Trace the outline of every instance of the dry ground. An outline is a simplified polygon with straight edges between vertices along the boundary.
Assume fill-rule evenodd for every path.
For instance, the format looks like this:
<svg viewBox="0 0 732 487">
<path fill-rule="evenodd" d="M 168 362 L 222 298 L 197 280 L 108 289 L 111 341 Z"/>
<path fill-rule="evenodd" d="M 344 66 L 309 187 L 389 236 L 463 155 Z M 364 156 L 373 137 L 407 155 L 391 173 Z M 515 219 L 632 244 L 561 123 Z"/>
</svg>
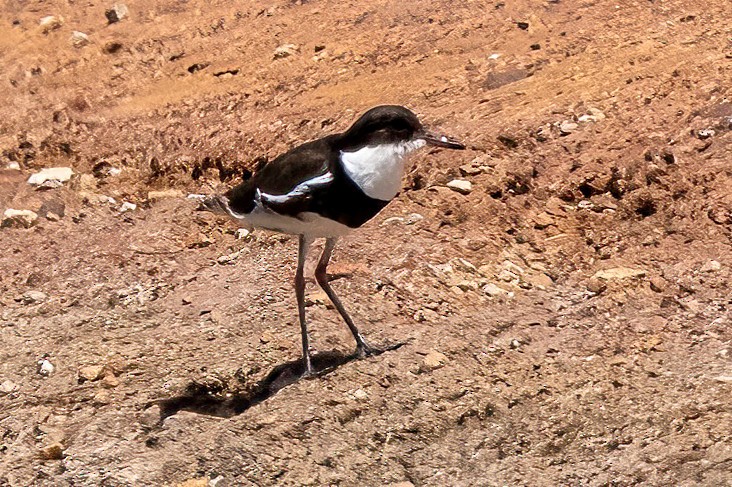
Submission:
<svg viewBox="0 0 732 487">
<path fill-rule="evenodd" d="M 730 298 L 732 271 L 732 13 L 727 2 L 641 1 L 367 2 L 296 1 L 257 2 L 128 0 L 129 16 L 108 25 L 105 4 L 34 0 L 0 4 L 0 169 L 0 186 L 0 208 L 29 209 L 40 215 L 35 226 L 0 228 L 0 486 L 280 485 L 490 486 L 495 485 L 732 485 L 732 372 Z M 292 145 L 346 128 L 363 110 L 382 102 L 408 105 L 428 123 L 468 142 L 464 153 L 437 151 L 416 156 L 400 196 L 373 221 L 340 243 L 332 270 L 346 275 L 334 283 L 367 336 L 379 344 L 407 340 L 407 345 L 379 356 L 343 364 L 321 377 L 294 383 L 268 398 L 269 371 L 299 357 L 299 333 L 291 284 L 297 240 L 259 231 L 237 240 L 233 224 L 199 212 L 186 194 L 220 191 Z M 349 353 L 353 344 L 346 328 L 311 281 L 309 312 L 315 349 Z M 75 176 L 61 187 L 36 191 L 25 180 L 43 167 L 72 166 Z M 453 178 L 469 179 L 474 189 L 465 196 L 444 187 Z M 38 21 L 46 15 L 63 16 L 63 25 L 44 33 Z M 73 30 L 88 34 L 89 43 L 76 48 L 70 40 Z M 43 358 L 55 366 L 47 377 L 38 373 Z M 274 56 L 277 48 L 289 44 L 288 56 Z"/>
</svg>

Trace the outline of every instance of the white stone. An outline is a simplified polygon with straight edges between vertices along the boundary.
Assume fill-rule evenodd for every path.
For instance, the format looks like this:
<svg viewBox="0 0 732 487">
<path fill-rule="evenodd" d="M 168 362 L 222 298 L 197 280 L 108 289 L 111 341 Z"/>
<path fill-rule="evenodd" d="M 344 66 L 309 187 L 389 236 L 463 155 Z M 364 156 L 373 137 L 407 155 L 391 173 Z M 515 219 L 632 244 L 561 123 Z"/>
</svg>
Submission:
<svg viewBox="0 0 732 487">
<path fill-rule="evenodd" d="M 359 388 L 354 391 L 352 395 L 356 400 L 360 401 L 364 401 L 369 398 L 367 392 L 362 389 Z"/>
<path fill-rule="evenodd" d="M 1 383 L 0 384 L 0 393 L 9 394 L 18 390 L 20 388 L 17 384 L 10 380 L 6 380 Z"/>
<path fill-rule="evenodd" d="M 465 195 L 469 194 L 472 190 L 472 183 L 468 181 L 464 180 L 456 180 L 450 181 L 446 186 L 454 191 L 455 191 Z"/>
<path fill-rule="evenodd" d="M 589 200 L 582 200 L 577 204 L 577 208 L 582 209 L 590 209 L 594 207 L 594 204 Z"/>
<path fill-rule="evenodd" d="M 420 214 L 416 213 L 412 213 L 406 217 L 405 222 L 407 225 L 411 225 L 416 223 L 424 219 L 424 217 Z"/>
<path fill-rule="evenodd" d="M 47 299 L 47 295 L 40 291 L 32 290 L 28 291 L 22 295 L 21 300 L 24 304 L 31 304 L 44 301 Z"/>
<path fill-rule="evenodd" d="M 482 289 L 484 293 L 490 296 L 494 297 L 508 294 L 508 291 L 507 291 L 492 283 L 487 283 Z"/>
<path fill-rule="evenodd" d="M 606 117 L 604 113 L 598 109 L 590 108 L 587 114 L 578 117 L 578 122 L 584 123 L 585 122 L 597 122 L 605 119 Z"/>
<path fill-rule="evenodd" d="M 18 210 L 9 208 L 5 210 L 1 225 L 3 227 L 18 227 L 29 228 L 37 223 L 38 215 L 34 212 L 30 210 Z"/>
<path fill-rule="evenodd" d="M 127 6 L 121 3 L 119 4 L 114 4 L 111 9 L 107 10 L 105 14 L 109 23 L 114 23 L 120 21 L 127 16 L 129 11 Z"/>
<path fill-rule="evenodd" d="M 241 239 L 248 240 L 251 235 L 251 231 L 248 229 L 244 228 L 240 228 L 235 231 L 235 236 L 237 239 Z"/>
<path fill-rule="evenodd" d="M 55 368 L 53 364 L 47 359 L 43 359 L 38 362 L 39 367 L 38 368 L 38 373 L 43 376 L 49 376 L 54 372 Z"/>
<path fill-rule="evenodd" d="M 18 162 L 12 161 L 13 162 L 9 162 L 6 166 L 6 169 L 11 170 L 20 170 L 20 166 Z"/>
<path fill-rule="evenodd" d="M 74 174 L 72 169 L 68 167 L 54 167 L 52 168 L 46 168 L 30 176 L 28 183 L 32 185 L 40 185 L 47 181 L 52 181 L 67 182 L 71 177 Z"/>
<path fill-rule="evenodd" d="M 44 17 L 40 19 L 39 24 L 45 34 L 46 33 L 59 28 L 63 25 L 64 22 L 63 17 L 59 16 L 50 15 Z"/>
<path fill-rule="evenodd" d="M 129 211 L 133 211 L 136 210 L 137 206 L 136 204 L 130 202 L 124 201 L 126 202 L 123 202 L 119 209 L 119 212 L 122 213 Z"/>
<path fill-rule="evenodd" d="M 578 124 L 570 121 L 564 121 L 559 124 L 559 126 L 560 132 L 565 135 L 570 134 L 575 131 L 579 128 Z"/>
<path fill-rule="evenodd" d="M 88 35 L 82 32 L 78 31 L 73 31 L 70 40 L 73 46 L 77 48 L 80 48 L 87 45 L 90 41 Z"/>
</svg>

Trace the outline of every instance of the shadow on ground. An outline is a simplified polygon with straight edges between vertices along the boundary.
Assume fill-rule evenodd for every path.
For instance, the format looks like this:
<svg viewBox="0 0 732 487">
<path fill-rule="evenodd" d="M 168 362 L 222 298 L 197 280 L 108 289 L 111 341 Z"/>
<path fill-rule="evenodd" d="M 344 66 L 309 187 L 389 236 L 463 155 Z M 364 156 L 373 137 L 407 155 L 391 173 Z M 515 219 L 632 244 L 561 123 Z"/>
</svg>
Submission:
<svg viewBox="0 0 732 487">
<path fill-rule="evenodd" d="M 338 351 L 334 350 L 313 354 L 311 359 L 315 374 L 311 376 L 304 376 L 305 368 L 302 359 L 287 362 L 276 366 L 262 379 L 244 391 L 230 392 L 206 384 L 194 383 L 189 384 L 184 394 L 157 401 L 149 405 L 158 405 L 160 409 L 160 422 L 180 411 L 187 411 L 207 415 L 226 418 L 241 414 L 251 407 L 266 400 L 282 389 L 299 381 L 304 378 L 315 378 L 328 374 L 343 365 L 357 359 L 358 355 L 354 353 L 346 355 Z M 379 351 L 376 355 L 402 347 L 406 342 L 400 342 L 388 346 Z"/>
</svg>

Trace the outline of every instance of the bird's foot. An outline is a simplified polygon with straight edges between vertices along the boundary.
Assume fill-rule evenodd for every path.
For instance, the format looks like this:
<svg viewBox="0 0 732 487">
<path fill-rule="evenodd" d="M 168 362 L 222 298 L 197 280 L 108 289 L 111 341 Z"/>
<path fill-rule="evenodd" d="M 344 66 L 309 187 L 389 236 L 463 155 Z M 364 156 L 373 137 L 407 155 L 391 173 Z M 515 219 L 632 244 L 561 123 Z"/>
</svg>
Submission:
<svg viewBox="0 0 732 487">
<path fill-rule="evenodd" d="M 406 341 L 399 342 L 388 345 L 382 347 L 378 347 L 370 344 L 363 339 L 358 343 L 355 354 L 357 358 L 362 358 L 379 355 L 385 352 L 395 350 L 401 347 L 407 343 Z"/>
<path fill-rule="evenodd" d="M 361 358 L 378 355 L 388 350 L 390 348 L 378 347 L 374 346 L 363 340 L 358 343 L 356 351 L 356 357 Z"/>
</svg>

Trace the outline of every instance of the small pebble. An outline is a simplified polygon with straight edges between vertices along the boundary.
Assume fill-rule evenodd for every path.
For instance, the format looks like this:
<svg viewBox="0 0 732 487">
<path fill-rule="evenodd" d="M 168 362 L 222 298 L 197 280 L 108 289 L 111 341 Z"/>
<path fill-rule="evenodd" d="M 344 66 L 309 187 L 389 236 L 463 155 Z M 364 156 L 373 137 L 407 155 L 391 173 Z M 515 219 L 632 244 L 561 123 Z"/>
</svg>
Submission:
<svg viewBox="0 0 732 487">
<path fill-rule="evenodd" d="M 424 358 L 422 363 L 423 367 L 423 370 L 429 371 L 437 369 L 442 367 L 448 362 L 448 358 L 443 354 L 435 350 L 431 350 Z"/>
<path fill-rule="evenodd" d="M 136 210 L 137 206 L 136 204 L 130 202 L 124 201 L 126 202 L 123 202 L 119 209 L 119 212 L 122 213 Z"/>
<path fill-rule="evenodd" d="M 64 446 L 59 442 L 55 442 L 45 447 L 40 450 L 40 455 L 43 459 L 50 460 L 57 460 L 63 457 Z"/>
<path fill-rule="evenodd" d="M 300 48 L 295 44 L 285 44 L 276 48 L 274 52 L 273 57 L 275 60 L 285 58 L 295 54 L 299 52 Z"/>
<path fill-rule="evenodd" d="M 72 44 L 75 48 L 80 48 L 88 45 L 90 41 L 88 35 L 82 32 L 77 31 L 73 31 L 70 40 Z"/>
<path fill-rule="evenodd" d="M 469 194 L 472 190 L 472 183 L 468 181 L 464 180 L 456 180 L 458 179 L 450 181 L 447 185 L 447 187 L 461 194 L 465 195 Z"/>
<path fill-rule="evenodd" d="M 240 228 L 235 231 L 235 238 L 242 240 L 240 239 L 248 240 L 251 236 L 251 231 L 248 229 L 244 228 Z"/>
<path fill-rule="evenodd" d="M 509 294 L 509 292 L 502 288 L 492 283 L 489 283 L 483 286 L 482 290 L 487 296 L 495 297 Z"/>
<path fill-rule="evenodd" d="M 587 286 L 587 290 L 597 295 L 601 294 L 603 292 L 607 289 L 607 284 L 600 279 L 595 277 L 588 279 Z"/>
<path fill-rule="evenodd" d="M 20 301 L 24 304 L 32 304 L 45 301 L 47 299 L 47 295 L 40 291 L 32 290 L 28 291 L 21 296 Z"/>
<path fill-rule="evenodd" d="M 562 121 L 559 126 L 561 136 L 562 135 L 568 135 L 577 130 L 578 126 L 579 127 L 577 123 L 569 121 Z"/>
<path fill-rule="evenodd" d="M 594 204 L 589 200 L 582 200 L 577 204 L 577 208 L 580 209 L 589 209 L 593 208 Z"/>
<path fill-rule="evenodd" d="M 714 136 L 716 132 L 712 129 L 702 129 L 697 131 L 697 137 L 702 140 L 710 138 Z"/>
<path fill-rule="evenodd" d="M 352 395 L 356 400 L 360 401 L 364 401 L 368 399 L 368 396 L 367 392 L 362 389 L 359 388 L 354 391 Z"/>
<path fill-rule="evenodd" d="M 124 4 L 116 4 L 106 11 L 105 10 L 105 15 L 107 19 L 109 24 L 115 23 L 120 21 L 127 16 L 129 12 L 128 7 Z"/>
<path fill-rule="evenodd" d="M 3 227 L 29 228 L 36 224 L 39 216 L 34 212 L 30 210 L 26 210 L 6 209 L 3 216 L 2 222 L 0 226 Z"/>
<path fill-rule="evenodd" d="M 63 25 L 64 21 L 63 17 L 50 15 L 51 16 L 46 16 L 40 19 L 39 24 L 43 32 L 46 33 L 59 28 Z"/>
<path fill-rule="evenodd" d="M 28 184 L 34 185 L 38 186 L 48 181 L 58 181 L 62 183 L 68 181 L 74 173 L 70 167 L 54 167 L 52 168 L 47 168 L 43 169 L 37 173 L 31 175 L 28 180 Z"/>
<path fill-rule="evenodd" d="M 42 376 L 47 377 L 51 375 L 55 371 L 55 367 L 48 359 L 43 359 L 38 361 L 38 373 Z"/>
<path fill-rule="evenodd" d="M 424 219 L 424 218 L 421 214 L 415 213 L 411 213 L 411 214 L 407 216 L 405 220 L 405 224 L 410 225 L 414 224 Z"/>
<path fill-rule="evenodd" d="M 1 383 L 0 384 L 0 393 L 7 394 L 13 393 L 19 389 L 19 387 L 17 384 L 10 380 L 6 380 Z"/>
<path fill-rule="evenodd" d="M 98 380 L 102 378 L 105 370 L 105 367 L 101 365 L 93 365 L 80 368 L 78 373 L 79 375 L 79 382 L 90 381 L 94 381 Z"/>
<path fill-rule="evenodd" d="M 651 290 L 657 293 L 662 293 L 666 288 L 666 280 L 659 276 L 655 276 L 650 279 L 650 286 Z"/>
</svg>

